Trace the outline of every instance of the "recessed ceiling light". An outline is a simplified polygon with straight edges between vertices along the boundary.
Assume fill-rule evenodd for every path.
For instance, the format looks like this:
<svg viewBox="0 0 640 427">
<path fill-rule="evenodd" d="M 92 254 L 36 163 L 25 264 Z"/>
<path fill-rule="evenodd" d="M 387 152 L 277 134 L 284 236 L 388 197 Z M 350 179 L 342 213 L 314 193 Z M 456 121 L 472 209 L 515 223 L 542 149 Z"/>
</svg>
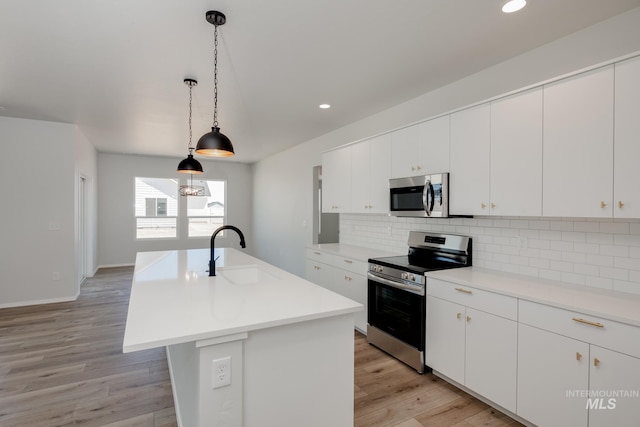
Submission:
<svg viewBox="0 0 640 427">
<path fill-rule="evenodd" d="M 505 13 L 512 13 L 518 11 L 523 8 L 526 4 L 526 0 L 510 0 L 503 5 L 502 10 Z"/>
<path fill-rule="evenodd" d="M 320 104 L 319 107 L 321 109 L 328 109 L 332 106 L 329 104 Z"/>
</svg>

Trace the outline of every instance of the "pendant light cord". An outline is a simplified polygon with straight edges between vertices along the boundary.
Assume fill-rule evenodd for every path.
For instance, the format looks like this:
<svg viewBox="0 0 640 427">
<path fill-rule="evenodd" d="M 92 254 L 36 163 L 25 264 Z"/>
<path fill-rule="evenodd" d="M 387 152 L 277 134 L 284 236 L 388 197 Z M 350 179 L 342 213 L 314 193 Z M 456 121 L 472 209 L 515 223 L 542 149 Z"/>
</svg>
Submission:
<svg viewBox="0 0 640 427">
<path fill-rule="evenodd" d="M 188 148 L 189 154 L 192 154 L 193 150 L 192 143 L 192 91 L 193 85 L 194 84 L 190 83 L 188 84 L 189 88 L 189 115 L 188 119 L 189 133 L 189 141 Z"/>
<path fill-rule="evenodd" d="M 218 76 L 217 78 L 218 70 L 218 62 L 217 58 L 218 54 L 218 26 L 216 23 L 214 26 L 215 30 L 214 31 L 214 114 L 213 127 L 218 127 L 218 123 L 217 119 L 218 109 L 217 103 L 218 99 Z"/>
</svg>

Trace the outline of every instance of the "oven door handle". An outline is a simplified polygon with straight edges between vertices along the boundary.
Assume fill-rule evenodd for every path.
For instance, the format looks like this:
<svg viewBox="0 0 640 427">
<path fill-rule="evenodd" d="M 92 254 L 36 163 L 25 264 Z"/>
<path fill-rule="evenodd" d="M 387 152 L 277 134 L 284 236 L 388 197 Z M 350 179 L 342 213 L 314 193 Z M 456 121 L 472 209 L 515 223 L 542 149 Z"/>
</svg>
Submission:
<svg viewBox="0 0 640 427">
<path fill-rule="evenodd" d="M 417 295 L 424 296 L 425 292 L 424 287 L 418 290 L 414 287 L 406 285 L 405 284 L 390 280 L 380 277 L 368 272 L 367 275 L 368 279 L 398 289 L 410 292 Z"/>
</svg>

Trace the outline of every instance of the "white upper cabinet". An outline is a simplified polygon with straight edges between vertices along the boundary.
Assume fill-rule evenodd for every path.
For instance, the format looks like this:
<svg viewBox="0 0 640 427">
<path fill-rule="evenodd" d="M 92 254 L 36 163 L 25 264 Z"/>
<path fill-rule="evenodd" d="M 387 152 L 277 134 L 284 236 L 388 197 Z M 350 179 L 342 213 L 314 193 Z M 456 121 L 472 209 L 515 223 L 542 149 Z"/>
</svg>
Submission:
<svg viewBox="0 0 640 427">
<path fill-rule="evenodd" d="M 486 103 L 479 106 L 457 112 L 451 115 L 450 168 L 450 213 L 454 215 L 489 215 L 490 183 L 490 151 L 491 135 L 490 104 Z"/>
<path fill-rule="evenodd" d="M 358 143 L 350 146 L 352 163 L 351 174 L 352 191 L 351 212 L 360 213 L 388 213 L 389 205 L 389 181 L 391 169 L 391 134 L 384 134 Z"/>
<path fill-rule="evenodd" d="M 428 174 L 449 172 L 449 152 L 450 128 L 449 115 L 446 115 L 392 132 L 391 178 L 398 178 Z"/>
<path fill-rule="evenodd" d="M 491 103 L 490 186 L 490 211 L 491 215 L 512 216 L 542 216 L 542 113 L 543 109 L 542 98 L 542 88 L 537 88 L 532 90 L 495 101 Z"/>
<path fill-rule="evenodd" d="M 640 192 L 637 187 L 640 182 L 640 168 L 638 164 L 640 157 L 640 58 L 637 57 L 615 65 L 615 132 L 614 151 L 615 155 L 614 162 L 614 204 L 613 211 L 614 217 L 623 218 L 640 218 Z"/>
<path fill-rule="evenodd" d="M 418 145 L 418 126 L 414 125 L 401 129 L 395 131 L 391 133 L 392 148 L 391 163 L 391 178 L 397 178 L 420 175 L 420 166 L 417 159 Z"/>
<path fill-rule="evenodd" d="M 322 202 L 322 212 L 349 212 L 351 208 L 351 157 L 351 146 L 322 153 L 322 175 L 323 179 Z"/>
<path fill-rule="evenodd" d="M 613 66 L 607 66 L 544 86 L 543 179 L 543 215 L 562 217 L 612 217 L 613 183 L 613 159 L 614 73 Z"/>
</svg>

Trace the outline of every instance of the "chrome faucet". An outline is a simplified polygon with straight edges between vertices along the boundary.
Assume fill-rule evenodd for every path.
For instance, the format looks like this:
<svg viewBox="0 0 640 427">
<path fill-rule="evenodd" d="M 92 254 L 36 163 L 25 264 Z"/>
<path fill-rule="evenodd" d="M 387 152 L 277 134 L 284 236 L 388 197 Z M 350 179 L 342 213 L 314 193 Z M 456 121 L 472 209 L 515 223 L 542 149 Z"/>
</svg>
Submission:
<svg viewBox="0 0 640 427">
<path fill-rule="evenodd" d="M 230 225 L 225 225 L 220 227 L 214 231 L 211 237 L 210 249 L 211 253 L 210 255 L 209 270 L 209 276 L 216 276 L 215 269 L 215 263 L 218 258 L 214 258 L 215 239 L 218 233 L 226 229 L 234 230 L 238 234 L 240 238 L 240 244 L 242 248 L 246 248 L 245 239 L 243 234 L 240 229 L 234 226 Z"/>
</svg>

